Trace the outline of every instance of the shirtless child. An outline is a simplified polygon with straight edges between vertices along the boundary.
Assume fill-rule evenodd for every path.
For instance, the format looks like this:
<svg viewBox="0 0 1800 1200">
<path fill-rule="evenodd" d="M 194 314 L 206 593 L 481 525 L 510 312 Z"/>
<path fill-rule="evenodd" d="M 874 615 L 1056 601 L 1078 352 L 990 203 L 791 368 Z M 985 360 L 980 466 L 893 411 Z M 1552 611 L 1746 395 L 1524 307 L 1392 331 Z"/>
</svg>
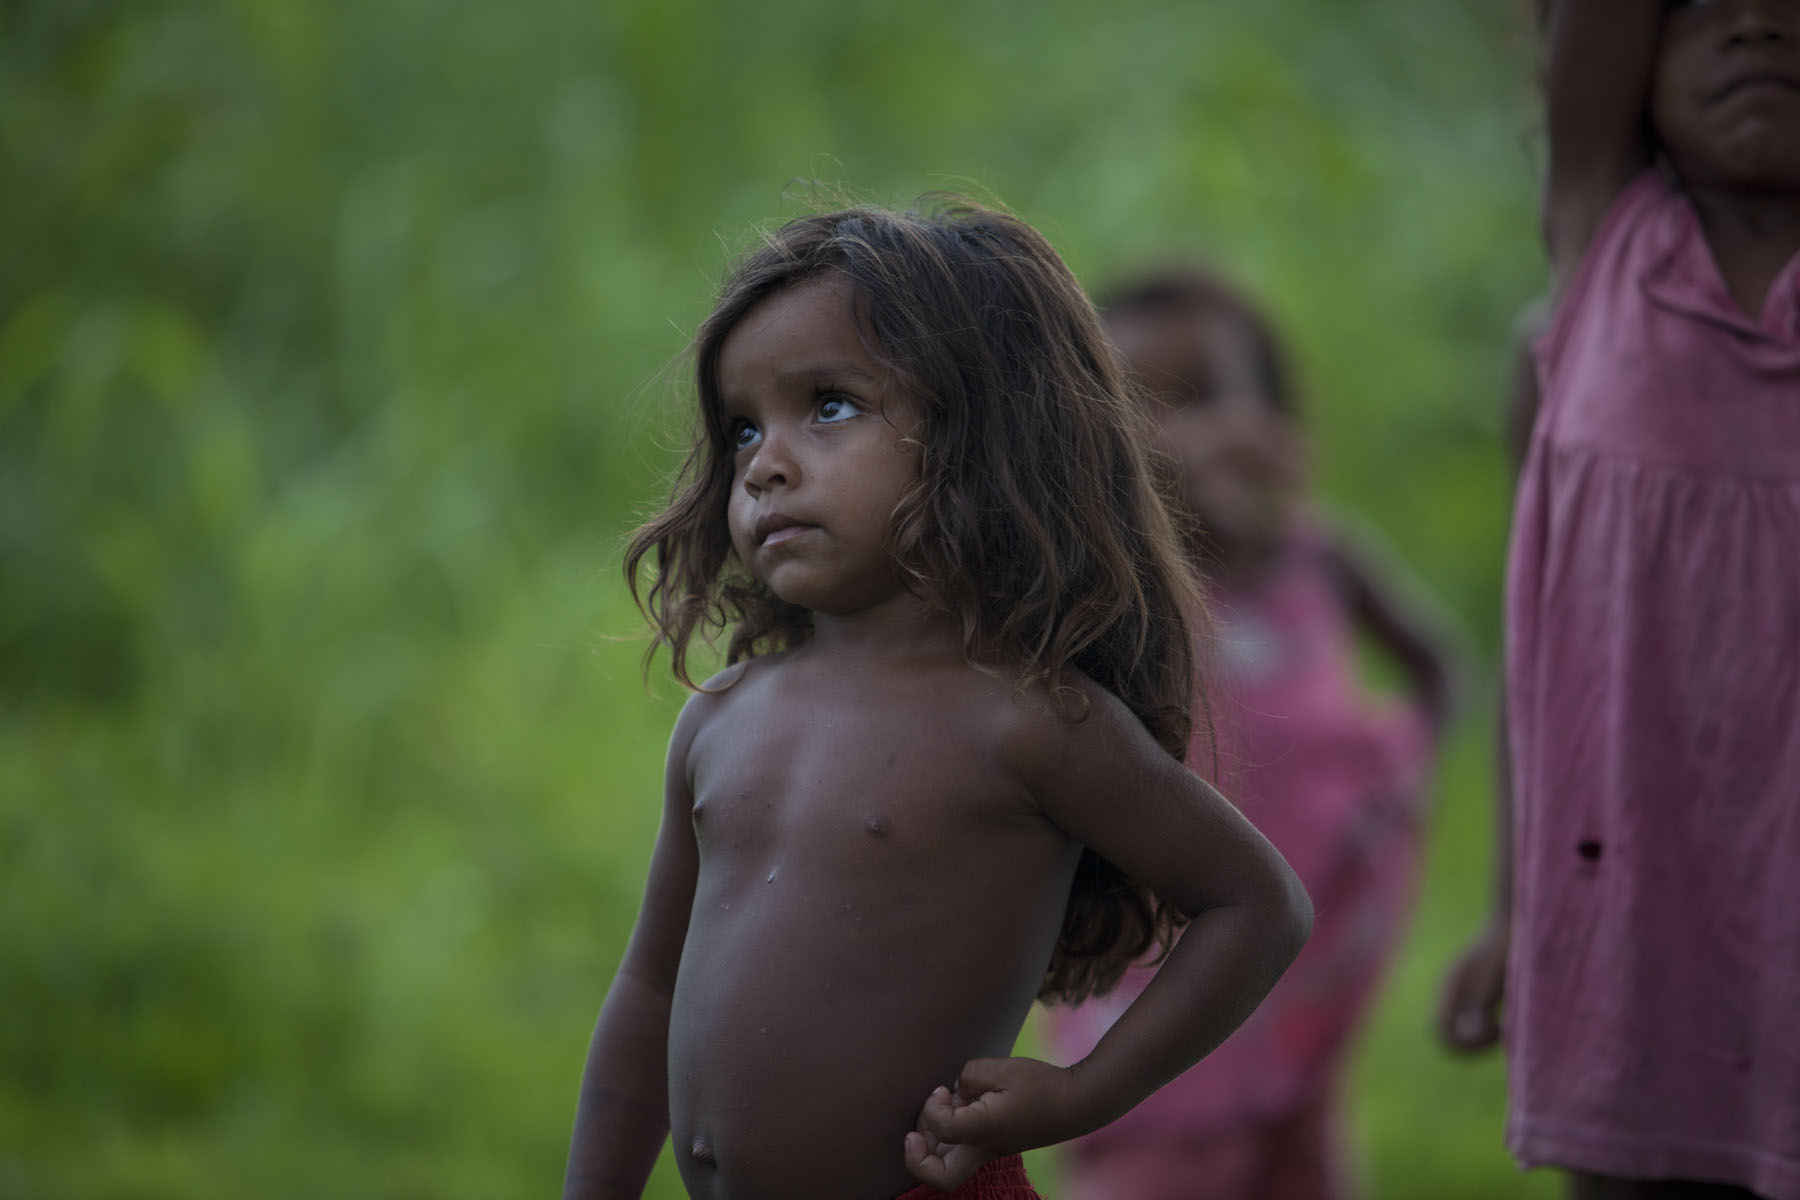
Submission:
<svg viewBox="0 0 1800 1200">
<path fill-rule="evenodd" d="M 1134 404 L 1092 308 L 1054 251 L 1028 226 L 998 213 L 958 204 L 919 214 L 857 209 L 791 222 L 738 267 L 694 344 L 700 427 L 670 505 L 635 536 L 626 563 L 635 593 L 647 557 L 657 569 L 642 600 L 682 680 L 693 636 L 728 629 L 728 667 L 691 697 L 671 737 L 662 821 L 639 920 L 602 1010 L 586 1066 L 564 1195 L 637 1197 L 668 1132 L 688 1191 L 704 1200 L 882 1200 L 905 1193 L 1032 1197 L 1016 1155 L 1105 1125 L 1217 1045 L 1253 1009 L 1304 942 L 1311 912 L 1287 865 L 1221 795 L 1182 766 L 1197 692 L 1191 637 L 1207 628 L 1168 516 L 1152 490 Z M 1162 950 L 1186 927 L 1156 977 L 1087 1058 L 1067 1069 L 1009 1054 L 1033 998 L 1074 1001 L 1109 989 L 1129 963 Z"/>
</svg>

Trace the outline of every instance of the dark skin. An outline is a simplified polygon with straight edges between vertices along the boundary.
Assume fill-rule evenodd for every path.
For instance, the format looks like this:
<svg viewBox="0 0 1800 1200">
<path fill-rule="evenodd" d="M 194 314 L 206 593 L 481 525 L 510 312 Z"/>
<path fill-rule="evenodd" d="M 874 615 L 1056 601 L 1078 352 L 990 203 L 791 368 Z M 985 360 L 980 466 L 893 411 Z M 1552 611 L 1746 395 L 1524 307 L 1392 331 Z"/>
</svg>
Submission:
<svg viewBox="0 0 1800 1200">
<path fill-rule="evenodd" d="M 1718 0 L 1714 3 L 1663 5 L 1650 0 L 1559 0 L 1551 8 L 1546 83 L 1549 160 L 1541 216 L 1556 289 L 1570 280 L 1616 196 L 1649 165 L 1659 144 L 1690 197 L 1728 289 L 1746 315 L 1760 315 L 1769 285 L 1800 248 L 1800 4 L 1793 0 Z"/>
<path fill-rule="evenodd" d="M 1496 778 L 1494 823 L 1493 902 L 1489 921 L 1451 967 L 1442 987 L 1437 1018 L 1439 1036 L 1458 1053 L 1481 1053 L 1500 1043 L 1500 1011 L 1509 949 L 1512 884 L 1512 791 L 1508 752 L 1509 732 L 1502 689 L 1496 733 Z M 1532 345 L 1548 315 L 1542 303 L 1537 301 L 1521 313 L 1514 330 L 1513 357 L 1506 398 L 1507 450 L 1515 477 L 1522 468 L 1535 423 L 1539 399 Z"/>
<path fill-rule="evenodd" d="M 1541 214 L 1555 293 L 1570 284 L 1617 195 L 1661 153 L 1688 195 L 1726 287 L 1743 314 L 1760 316 L 1772 282 L 1800 250 L 1800 0 L 1722 0 L 1699 4 L 1664 4 L 1649 0 L 1555 0 L 1550 9 L 1545 85 L 1550 154 Z M 1496 1043 L 1505 951 L 1510 938 L 1511 823 L 1503 821 L 1496 840 L 1497 905 L 1486 930 L 1452 974 L 1443 1005 L 1451 1041 L 1468 1050 Z M 1572 1172 L 1569 1191 L 1579 1200 L 1746 1196 L 1746 1189 L 1685 1180 L 1635 1180 Z M 1515 413 L 1536 413 L 1536 385 L 1513 393 Z M 1509 423 L 1529 431 L 1529 418 Z"/>
<path fill-rule="evenodd" d="M 1232 312 L 1178 308 L 1115 317 L 1108 327 L 1152 405 L 1160 449 L 1175 468 L 1177 497 L 1194 521 L 1194 557 L 1206 571 L 1230 585 L 1250 584 L 1277 564 L 1294 507 L 1304 491 L 1305 455 L 1297 431 L 1267 393 L 1242 316 Z M 1351 620 L 1398 664 L 1436 732 L 1442 733 L 1453 710 L 1455 689 L 1442 638 L 1418 604 L 1393 587 L 1359 547 L 1333 530 L 1324 545 L 1327 566 Z"/>
<path fill-rule="evenodd" d="M 894 500 L 919 468 L 910 401 L 862 343 L 843 281 L 827 276 L 764 299 L 727 338 L 718 370 L 738 449 L 729 519 L 740 558 L 784 598 L 812 610 L 815 634 L 803 647 L 730 668 L 689 701 L 671 738 L 662 820 L 641 915 L 598 1022 L 585 1073 L 564 1195 L 636 1197 L 668 1132 L 689 1194 L 707 1199 L 884 1200 L 924 1181 L 949 1191 L 993 1158 L 1077 1136 L 1109 1122 L 1216 1045 L 1253 1009 L 1303 943 L 1311 912 L 1287 865 L 1218 792 L 1182 768 L 1115 697 L 1077 678 L 1084 719 L 965 661 L 956 629 L 905 589 L 882 553 Z M 1143 995 L 1087 1060 L 1066 1069 L 1010 1054 L 1051 955 L 1081 848 L 1089 845 L 1194 918 L 1189 931 Z"/>
</svg>

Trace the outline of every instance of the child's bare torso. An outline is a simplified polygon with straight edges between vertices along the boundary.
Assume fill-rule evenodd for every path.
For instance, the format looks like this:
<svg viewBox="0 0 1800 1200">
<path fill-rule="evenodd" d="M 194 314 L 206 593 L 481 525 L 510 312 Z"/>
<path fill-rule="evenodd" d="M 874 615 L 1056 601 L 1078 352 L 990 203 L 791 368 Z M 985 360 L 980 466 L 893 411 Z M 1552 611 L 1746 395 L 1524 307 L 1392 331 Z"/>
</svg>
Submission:
<svg viewBox="0 0 1800 1200">
<path fill-rule="evenodd" d="M 903 1141 L 927 1096 L 973 1057 L 1008 1055 L 1055 945 L 1080 847 L 1044 819 L 1002 752 L 1011 722 L 1053 719 L 1014 700 L 1005 683 L 943 658 L 846 664 L 802 651 L 752 663 L 733 686 L 707 698 L 686 759 L 700 869 L 673 1002 L 669 1040 L 671 1135 L 683 1179 L 692 1196 L 706 1200 L 884 1200 L 914 1185 L 902 1162 Z"/>
</svg>

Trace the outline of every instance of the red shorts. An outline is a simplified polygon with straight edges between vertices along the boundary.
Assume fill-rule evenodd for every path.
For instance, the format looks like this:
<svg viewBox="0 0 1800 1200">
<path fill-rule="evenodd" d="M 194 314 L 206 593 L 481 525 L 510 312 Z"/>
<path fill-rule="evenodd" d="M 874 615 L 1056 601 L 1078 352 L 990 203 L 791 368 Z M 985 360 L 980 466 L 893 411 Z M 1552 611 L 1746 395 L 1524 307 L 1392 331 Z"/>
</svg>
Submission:
<svg viewBox="0 0 1800 1200">
<path fill-rule="evenodd" d="M 895 1200 L 1007 1200 L 1042 1200 L 1029 1181 L 1021 1156 L 1014 1155 L 989 1161 L 953 1192 L 946 1193 L 928 1184 L 920 1184 Z"/>
</svg>

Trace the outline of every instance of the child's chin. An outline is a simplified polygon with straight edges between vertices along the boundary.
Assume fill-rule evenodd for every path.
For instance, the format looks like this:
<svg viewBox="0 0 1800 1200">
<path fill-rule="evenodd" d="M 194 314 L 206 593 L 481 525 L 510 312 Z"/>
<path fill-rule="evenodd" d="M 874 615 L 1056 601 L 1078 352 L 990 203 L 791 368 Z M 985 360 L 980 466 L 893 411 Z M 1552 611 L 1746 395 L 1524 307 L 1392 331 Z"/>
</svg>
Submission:
<svg viewBox="0 0 1800 1200">
<path fill-rule="evenodd" d="M 791 606 L 828 615 L 838 615 L 855 607 L 836 591 L 827 587 L 808 586 L 790 581 L 784 586 L 771 583 L 768 588 L 777 599 Z"/>
</svg>

